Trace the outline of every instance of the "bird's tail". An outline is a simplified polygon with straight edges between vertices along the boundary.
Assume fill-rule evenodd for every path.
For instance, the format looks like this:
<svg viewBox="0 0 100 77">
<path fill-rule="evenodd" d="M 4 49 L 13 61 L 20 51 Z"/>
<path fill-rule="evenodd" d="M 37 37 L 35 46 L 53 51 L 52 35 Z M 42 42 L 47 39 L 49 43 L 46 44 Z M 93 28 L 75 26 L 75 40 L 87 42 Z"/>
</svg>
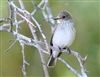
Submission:
<svg viewBox="0 0 100 77">
<path fill-rule="evenodd" d="M 48 67 L 52 67 L 56 64 L 56 60 L 58 60 L 51 55 L 47 65 Z"/>
</svg>

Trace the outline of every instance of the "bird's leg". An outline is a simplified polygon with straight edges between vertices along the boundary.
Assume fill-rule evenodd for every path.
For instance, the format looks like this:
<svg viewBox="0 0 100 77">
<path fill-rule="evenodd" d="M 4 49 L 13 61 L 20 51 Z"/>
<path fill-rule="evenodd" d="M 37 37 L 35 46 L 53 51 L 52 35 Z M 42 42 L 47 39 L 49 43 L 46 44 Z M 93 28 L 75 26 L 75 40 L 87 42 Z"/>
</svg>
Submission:
<svg viewBox="0 0 100 77">
<path fill-rule="evenodd" d="M 70 55 L 71 53 L 71 51 L 69 47 L 67 47 L 67 51 L 68 51 Z"/>
<path fill-rule="evenodd" d="M 52 55 L 52 49 L 50 49 L 50 55 Z"/>
<path fill-rule="evenodd" d="M 64 47 L 63 50 L 67 49 L 67 50 L 70 55 L 71 51 L 69 47 Z"/>
<path fill-rule="evenodd" d="M 59 57 L 62 53 L 63 52 L 59 52 L 58 56 L 56 57 Z M 62 51 L 62 48 L 59 47 L 59 50 Z"/>
<path fill-rule="evenodd" d="M 57 57 L 59 57 L 62 53 L 63 52 L 60 52 Z"/>
</svg>

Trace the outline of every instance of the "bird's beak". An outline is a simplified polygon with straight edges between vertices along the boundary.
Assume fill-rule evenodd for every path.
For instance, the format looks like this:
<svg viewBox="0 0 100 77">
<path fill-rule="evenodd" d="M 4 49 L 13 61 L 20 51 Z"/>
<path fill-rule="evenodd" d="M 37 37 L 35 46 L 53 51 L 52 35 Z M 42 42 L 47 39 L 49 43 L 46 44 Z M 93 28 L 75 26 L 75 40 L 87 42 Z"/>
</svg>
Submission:
<svg viewBox="0 0 100 77">
<path fill-rule="evenodd" d="M 62 19 L 59 17 L 55 17 L 52 19 L 57 20 Z"/>
</svg>

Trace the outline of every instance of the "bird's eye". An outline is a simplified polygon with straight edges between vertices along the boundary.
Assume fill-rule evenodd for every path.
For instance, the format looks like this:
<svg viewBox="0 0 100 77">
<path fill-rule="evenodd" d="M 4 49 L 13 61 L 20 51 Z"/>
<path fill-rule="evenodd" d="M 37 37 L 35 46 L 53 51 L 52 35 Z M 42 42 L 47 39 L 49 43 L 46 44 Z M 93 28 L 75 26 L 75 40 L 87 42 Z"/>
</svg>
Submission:
<svg viewBox="0 0 100 77">
<path fill-rule="evenodd" d="M 65 18 L 67 16 L 62 16 L 62 18 Z"/>
</svg>

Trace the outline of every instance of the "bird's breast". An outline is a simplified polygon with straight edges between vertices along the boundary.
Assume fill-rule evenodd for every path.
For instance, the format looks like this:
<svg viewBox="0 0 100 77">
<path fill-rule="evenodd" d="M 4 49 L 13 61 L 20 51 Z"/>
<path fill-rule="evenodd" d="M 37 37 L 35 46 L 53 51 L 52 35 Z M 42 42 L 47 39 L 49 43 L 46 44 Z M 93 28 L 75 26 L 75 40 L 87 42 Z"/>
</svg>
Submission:
<svg viewBox="0 0 100 77">
<path fill-rule="evenodd" d="M 75 35 L 75 31 L 74 27 L 72 23 L 61 23 L 63 24 L 59 24 L 55 31 L 54 35 L 52 39 L 53 39 L 52 42 L 53 40 L 53 45 L 55 45 L 61 47 L 61 48 L 67 46 L 69 47 L 72 43 L 74 39 Z"/>
</svg>

